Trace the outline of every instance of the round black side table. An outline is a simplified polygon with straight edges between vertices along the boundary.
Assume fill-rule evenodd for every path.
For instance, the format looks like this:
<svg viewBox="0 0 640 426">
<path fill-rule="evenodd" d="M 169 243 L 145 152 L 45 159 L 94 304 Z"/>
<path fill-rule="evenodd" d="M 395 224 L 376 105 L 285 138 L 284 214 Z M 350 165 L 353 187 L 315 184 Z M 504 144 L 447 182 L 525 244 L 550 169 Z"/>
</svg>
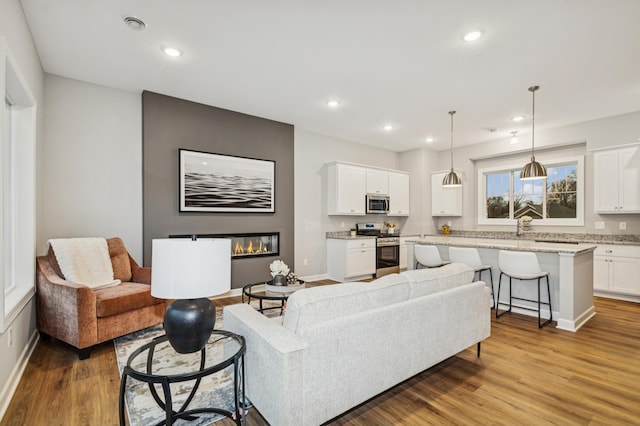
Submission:
<svg viewBox="0 0 640 426">
<path fill-rule="evenodd" d="M 162 364 L 153 356 L 160 351 L 170 351 L 176 355 L 175 359 L 179 358 L 181 354 L 176 353 L 170 345 L 166 335 L 159 336 L 134 351 L 130 356 L 123 370 L 120 387 L 119 400 L 119 413 L 120 425 L 125 425 L 125 397 L 126 385 L 128 377 L 147 383 L 150 391 L 158 406 L 165 410 L 166 415 L 165 420 L 161 421 L 156 425 L 171 425 L 178 419 L 191 420 L 195 419 L 199 413 L 216 413 L 232 419 L 238 425 L 245 425 L 245 413 L 244 356 L 246 349 L 244 337 L 224 330 L 214 330 L 208 343 L 200 352 L 200 364 L 190 371 L 181 371 L 186 368 L 170 361 L 168 365 L 164 356 Z M 187 409 L 196 393 L 203 378 L 210 375 L 223 370 L 233 364 L 234 412 L 215 407 Z M 187 398 L 179 409 L 173 410 L 170 383 L 189 382 L 194 382 L 191 390 Z M 161 384 L 164 399 L 162 399 L 156 390 L 155 384 Z"/>
</svg>

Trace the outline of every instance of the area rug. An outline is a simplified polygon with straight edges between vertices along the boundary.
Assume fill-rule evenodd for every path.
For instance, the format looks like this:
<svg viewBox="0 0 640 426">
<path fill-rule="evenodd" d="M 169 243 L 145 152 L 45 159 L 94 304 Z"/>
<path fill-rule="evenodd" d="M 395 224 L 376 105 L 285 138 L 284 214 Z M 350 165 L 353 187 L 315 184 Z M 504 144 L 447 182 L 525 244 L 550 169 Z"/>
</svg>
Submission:
<svg viewBox="0 0 640 426">
<path fill-rule="evenodd" d="M 144 426 L 156 424 L 165 419 L 165 412 L 157 404 L 153 398 L 148 384 L 128 377 L 125 393 L 125 402 L 130 426 Z M 233 381 L 233 366 L 202 379 L 196 395 L 188 406 L 188 410 L 197 408 L 214 407 L 233 412 L 234 408 Z M 161 324 L 114 339 L 114 343 L 119 371 L 121 375 L 129 357 L 136 349 L 149 342 L 154 338 L 165 334 Z M 177 354 L 172 348 L 168 347 L 163 351 L 159 351 L 154 354 L 154 360 L 159 360 L 159 365 L 176 366 L 185 371 L 196 371 L 200 361 L 200 352 L 193 354 Z M 193 381 L 170 384 L 174 411 L 180 408 L 192 389 Z M 223 418 L 223 416 L 215 413 L 201 413 L 196 420 L 188 421 L 179 420 L 174 424 L 179 425 L 201 426 L 209 425 Z M 218 308 L 215 329 L 223 329 L 222 309 Z M 267 316 L 279 316 L 279 310 L 264 311 Z M 159 385 L 155 385 L 158 395 L 164 400 L 162 389 Z M 220 353 L 208 350 L 207 357 L 220 356 Z M 266 307 L 268 301 L 264 301 Z"/>
</svg>

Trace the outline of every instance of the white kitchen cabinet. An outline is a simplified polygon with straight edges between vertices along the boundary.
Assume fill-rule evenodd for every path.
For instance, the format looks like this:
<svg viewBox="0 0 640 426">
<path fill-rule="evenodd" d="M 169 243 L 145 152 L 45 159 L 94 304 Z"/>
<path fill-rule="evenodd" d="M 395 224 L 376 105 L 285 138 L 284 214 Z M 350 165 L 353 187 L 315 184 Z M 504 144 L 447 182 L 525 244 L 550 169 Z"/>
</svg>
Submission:
<svg viewBox="0 0 640 426">
<path fill-rule="evenodd" d="M 355 239 L 327 239 L 327 263 L 328 275 L 330 279 L 338 281 L 346 281 L 359 279 L 367 277 L 372 277 L 376 272 L 376 238 L 359 238 Z"/>
<path fill-rule="evenodd" d="M 629 213 L 640 213 L 640 166 L 640 145 L 635 145 L 624 148 L 611 150 L 597 151 L 593 153 L 594 163 L 594 204 L 596 213 L 612 214 Z"/>
<path fill-rule="evenodd" d="M 365 215 L 366 173 L 366 168 L 353 165 L 337 163 L 333 163 L 328 166 L 327 208 L 329 215 Z"/>
<path fill-rule="evenodd" d="M 627 295 L 640 296 L 640 246 L 604 245 L 599 245 L 594 252 L 594 281 L 593 285 L 596 292 L 605 292 L 604 296 L 616 298 L 616 294 L 621 295 Z"/>
<path fill-rule="evenodd" d="M 366 192 L 369 194 L 376 194 L 387 195 L 389 192 L 389 184 L 388 177 L 389 173 L 387 171 L 374 169 L 366 169 Z"/>
<path fill-rule="evenodd" d="M 442 182 L 447 172 L 431 173 L 431 194 L 432 216 L 462 216 L 462 187 L 443 187 Z"/>
<path fill-rule="evenodd" d="M 388 172 L 389 191 L 390 207 L 388 215 L 395 216 L 408 216 L 410 212 L 410 177 L 408 173 Z"/>
</svg>

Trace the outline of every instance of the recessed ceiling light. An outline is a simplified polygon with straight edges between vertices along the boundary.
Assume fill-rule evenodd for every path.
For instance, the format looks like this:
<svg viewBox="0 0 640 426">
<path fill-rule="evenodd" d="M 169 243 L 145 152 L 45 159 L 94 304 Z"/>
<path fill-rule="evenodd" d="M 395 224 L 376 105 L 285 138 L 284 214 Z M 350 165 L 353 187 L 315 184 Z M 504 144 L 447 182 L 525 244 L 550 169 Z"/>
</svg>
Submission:
<svg viewBox="0 0 640 426">
<path fill-rule="evenodd" d="M 429 138 L 426 138 L 426 142 L 428 143 L 432 143 L 434 140 L 435 139 L 431 137 L 427 137 Z"/>
<path fill-rule="evenodd" d="M 382 128 L 386 131 L 390 131 L 393 130 L 393 126 L 391 124 L 387 124 Z"/>
<path fill-rule="evenodd" d="M 182 55 L 182 52 L 176 48 L 170 47 L 164 47 L 163 50 L 164 53 L 169 56 L 174 57 L 178 57 Z"/>
<path fill-rule="evenodd" d="M 124 20 L 125 24 L 130 28 L 134 30 L 139 31 L 143 30 L 146 26 L 146 24 L 140 19 L 132 16 L 128 16 L 124 18 Z"/>
<path fill-rule="evenodd" d="M 327 102 L 327 106 L 331 108 L 336 108 L 340 105 L 339 101 L 335 100 L 330 100 Z"/>
<path fill-rule="evenodd" d="M 517 122 L 519 122 L 523 120 L 525 118 L 522 116 L 514 116 L 512 119 L 512 121 Z"/>
<path fill-rule="evenodd" d="M 474 41 L 479 39 L 483 34 L 482 31 L 478 30 L 474 30 L 464 35 L 463 39 L 468 42 Z"/>
</svg>

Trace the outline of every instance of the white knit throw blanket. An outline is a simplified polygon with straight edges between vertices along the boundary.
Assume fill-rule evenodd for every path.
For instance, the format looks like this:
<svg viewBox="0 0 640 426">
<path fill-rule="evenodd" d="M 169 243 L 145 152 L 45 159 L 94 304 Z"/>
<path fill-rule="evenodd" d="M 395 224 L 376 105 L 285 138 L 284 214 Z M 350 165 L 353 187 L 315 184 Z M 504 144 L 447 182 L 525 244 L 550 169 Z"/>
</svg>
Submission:
<svg viewBox="0 0 640 426">
<path fill-rule="evenodd" d="M 86 285 L 95 289 L 120 284 L 120 280 L 114 280 L 114 274 L 106 239 L 102 238 L 64 238 L 60 239 L 51 239 L 48 241 L 55 253 L 59 266 L 67 281 Z"/>
</svg>

